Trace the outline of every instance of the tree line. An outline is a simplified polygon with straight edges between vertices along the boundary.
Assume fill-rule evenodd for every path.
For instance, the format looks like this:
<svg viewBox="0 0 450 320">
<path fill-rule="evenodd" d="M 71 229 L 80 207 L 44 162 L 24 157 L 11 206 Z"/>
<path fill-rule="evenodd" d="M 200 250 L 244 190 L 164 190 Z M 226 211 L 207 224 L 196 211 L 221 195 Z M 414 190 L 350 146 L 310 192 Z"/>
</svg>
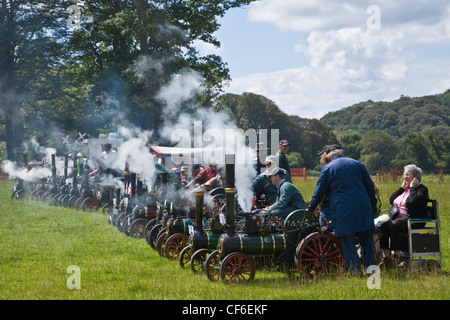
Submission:
<svg viewBox="0 0 450 320">
<path fill-rule="evenodd" d="M 426 171 L 441 171 L 448 172 L 450 168 L 450 90 L 443 92 L 445 93 L 412 98 L 403 95 L 398 99 L 391 102 L 374 102 L 370 100 L 366 102 L 362 102 L 325 115 L 321 120 L 332 127 L 338 139 L 345 149 L 346 155 L 360 160 L 365 163 L 371 172 L 376 172 L 382 168 L 386 169 L 393 168 L 401 169 L 405 164 L 414 163 Z"/>
<path fill-rule="evenodd" d="M 229 10 L 247 5 L 255 0 L 215 0 L 201 1 L 179 0 L 89 0 L 80 2 L 68 0 L 61 1 L 45 0 L 2 0 L 0 4 L 0 137 L 3 151 L 2 156 L 14 161 L 20 161 L 23 155 L 22 143 L 29 137 L 35 137 L 41 144 L 62 148 L 60 137 L 72 132 L 86 132 L 89 137 L 96 137 L 101 133 L 116 132 L 118 124 L 124 124 L 158 132 L 164 105 L 157 98 L 158 91 L 184 70 L 195 71 L 202 76 L 201 90 L 191 99 L 206 106 L 221 92 L 223 87 L 230 78 L 227 66 L 217 54 L 201 55 L 195 44 L 200 41 L 216 46 L 220 45 L 213 33 L 219 29 L 218 17 L 222 16 Z"/>
<path fill-rule="evenodd" d="M 347 155 L 364 162 L 372 173 L 382 168 L 399 167 L 414 162 L 425 170 L 450 170 L 449 146 L 450 132 L 450 90 L 438 95 L 413 98 L 403 96 L 392 102 L 362 102 L 326 115 L 320 120 L 285 114 L 271 99 L 253 93 L 223 94 L 223 90 L 230 78 L 226 62 L 217 54 L 201 55 L 195 45 L 198 40 L 216 46 L 220 45 L 214 34 L 220 27 L 218 21 L 228 10 L 245 6 L 256 0 L 210 0 L 206 1 L 170 0 L 100 0 L 84 1 L 82 5 L 76 1 L 30 0 L 2 0 L 0 6 L 0 160 L 7 159 L 20 162 L 23 156 L 23 142 L 33 138 L 41 144 L 61 150 L 65 148 L 61 137 L 87 132 L 87 138 L 94 138 L 103 133 L 116 132 L 119 125 L 129 125 L 152 131 L 157 135 L 165 119 L 165 103 L 158 98 L 158 92 L 183 72 L 192 71 L 201 75 L 200 89 L 178 106 L 179 112 L 188 111 L 195 105 L 228 113 L 240 129 L 279 129 L 281 139 L 287 139 L 291 144 L 289 158 L 292 167 L 320 168 L 318 153 L 325 144 L 341 143 Z M 68 8 L 81 8 L 81 18 L 72 26 L 73 13 Z"/>
</svg>

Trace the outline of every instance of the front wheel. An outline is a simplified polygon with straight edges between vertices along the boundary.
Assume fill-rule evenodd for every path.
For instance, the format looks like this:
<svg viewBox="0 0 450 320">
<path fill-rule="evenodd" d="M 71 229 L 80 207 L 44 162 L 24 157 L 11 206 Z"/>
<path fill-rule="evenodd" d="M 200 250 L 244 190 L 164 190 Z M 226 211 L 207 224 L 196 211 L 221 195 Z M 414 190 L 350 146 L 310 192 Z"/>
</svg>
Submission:
<svg viewBox="0 0 450 320">
<path fill-rule="evenodd" d="M 164 247 L 164 252 L 166 257 L 170 260 L 177 260 L 183 248 L 188 244 L 189 238 L 187 235 L 183 234 L 174 234 L 169 237 L 166 241 Z"/>
<path fill-rule="evenodd" d="M 218 281 L 220 278 L 220 269 L 221 261 L 218 250 L 215 250 L 208 256 L 205 262 L 205 269 L 208 279 L 213 282 Z"/>
<path fill-rule="evenodd" d="M 238 252 L 236 253 L 232 253 L 225 257 L 221 263 L 220 272 L 221 277 L 223 282 L 228 283 L 246 283 L 250 282 L 254 279 L 255 273 L 255 268 L 252 260 L 246 255 L 242 253 Z"/>
<path fill-rule="evenodd" d="M 200 273 L 205 271 L 205 268 L 206 260 L 208 256 L 212 251 L 209 249 L 204 248 L 198 250 L 193 253 L 191 259 L 190 264 L 191 270 L 195 273 Z"/>
</svg>

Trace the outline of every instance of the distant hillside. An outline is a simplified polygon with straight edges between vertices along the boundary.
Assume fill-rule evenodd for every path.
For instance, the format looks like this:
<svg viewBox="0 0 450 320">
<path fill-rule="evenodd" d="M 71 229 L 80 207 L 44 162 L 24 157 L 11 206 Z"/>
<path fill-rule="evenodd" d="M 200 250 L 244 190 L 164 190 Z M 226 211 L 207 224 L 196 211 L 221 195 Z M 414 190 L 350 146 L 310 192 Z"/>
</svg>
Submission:
<svg viewBox="0 0 450 320">
<path fill-rule="evenodd" d="M 399 99 L 392 102 L 374 102 L 370 100 L 366 102 L 362 102 L 325 115 L 320 120 L 332 127 L 334 131 L 338 131 L 353 130 L 362 134 L 372 130 L 382 130 L 397 138 L 401 138 L 410 133 L 419 132 L 430 129 L 437 135 L 441 134 L 450 137 L 450 89 L 441 94 L 412 98 L 403 95 Z"/>
</svg>

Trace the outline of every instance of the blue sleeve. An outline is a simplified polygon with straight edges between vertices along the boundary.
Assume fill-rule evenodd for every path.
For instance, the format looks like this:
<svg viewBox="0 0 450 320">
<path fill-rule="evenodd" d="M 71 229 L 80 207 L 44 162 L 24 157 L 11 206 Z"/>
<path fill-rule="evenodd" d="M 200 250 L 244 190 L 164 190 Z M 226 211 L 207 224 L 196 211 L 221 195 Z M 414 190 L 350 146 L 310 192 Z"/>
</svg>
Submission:
<svg viewBox="0 0 450 320">
<path fill-rule="evenodd" d="M 375 196 L 375 186 L 365 166 L 361 163 L 363 174 L 363 180 L 372 205 L 372 208 L 374 209 L 374 213 L 377 207 L 377 200 Z"/>
<path fill-rule="evenodd" d="M 313 212 L 327 194 L 327 192 L 329 188 L 329 173 L 327 169 L 322 168 L 322 170 L 315 188 L 315 190 L 310 203 L 308 207 L 308 211 Z"/>
</svg>

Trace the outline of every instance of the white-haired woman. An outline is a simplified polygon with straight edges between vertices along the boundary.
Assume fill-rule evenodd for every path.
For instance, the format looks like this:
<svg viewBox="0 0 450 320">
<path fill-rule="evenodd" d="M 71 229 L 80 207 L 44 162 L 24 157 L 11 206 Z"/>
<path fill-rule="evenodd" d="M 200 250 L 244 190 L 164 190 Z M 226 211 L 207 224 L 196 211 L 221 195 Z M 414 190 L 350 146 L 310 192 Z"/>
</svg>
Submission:
<svg viewBox="0 0 450 320">
<path fill-rule="evenodd" d="M 407 223 L 408 219 L 421 218 L 426 218 L 427 203 L 429 199 L 428 190 L 421 182 L 422 174 L 422 170 L 413 163 L 404 167 L 403 180 L 401 187 L 390 196 L 390 204 L 398 206 L 398 214 L 389 221 L 381 225 L 382 235 L 380 239 L 380 247 L 383 253 L 383 258 L 379 266 L 390 267 L 398 265 L 403 259 L 401 251 L 405 252 L 408 251 L 407 233 L 408 229 Z M 391 251 L 394 251 L 394 257 L 391 259 Z"/>
</svg>

